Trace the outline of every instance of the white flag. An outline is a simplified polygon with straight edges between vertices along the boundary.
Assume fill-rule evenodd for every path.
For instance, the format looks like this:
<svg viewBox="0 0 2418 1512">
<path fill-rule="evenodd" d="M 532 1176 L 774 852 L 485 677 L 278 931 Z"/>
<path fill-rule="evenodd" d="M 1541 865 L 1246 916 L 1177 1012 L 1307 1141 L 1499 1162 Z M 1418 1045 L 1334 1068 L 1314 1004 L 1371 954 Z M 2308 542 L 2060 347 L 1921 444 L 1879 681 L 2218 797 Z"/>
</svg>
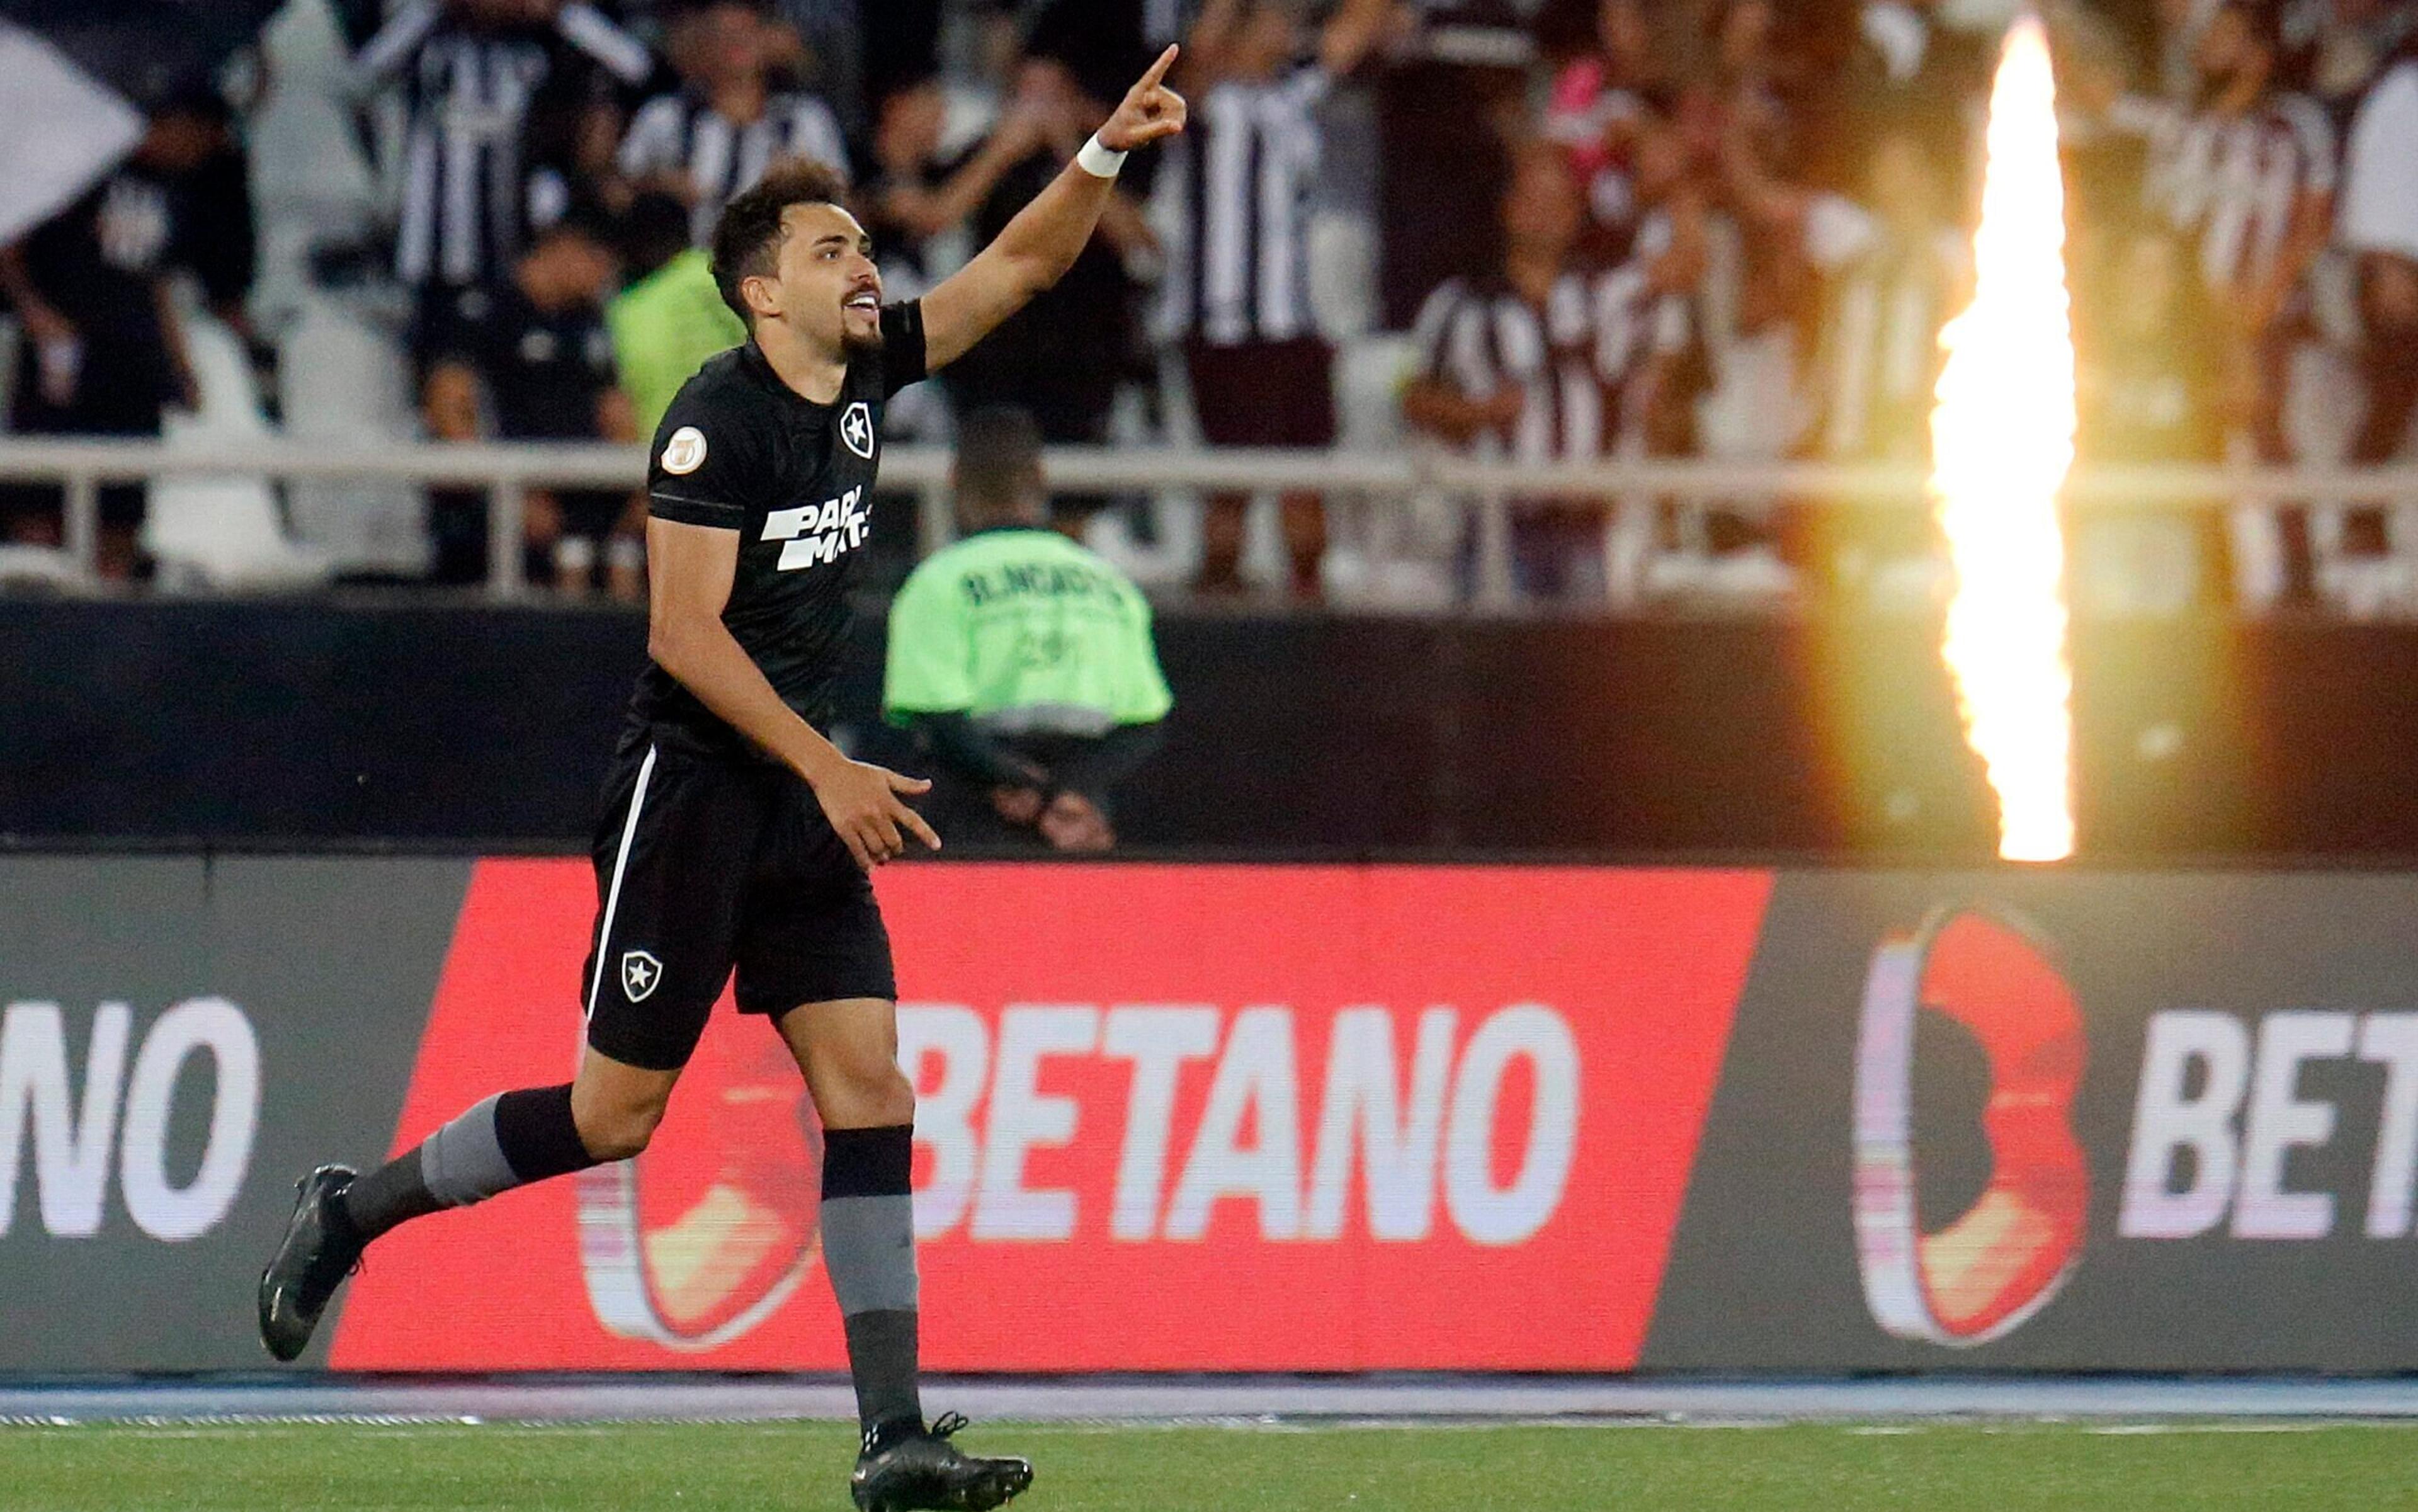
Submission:
<svg viewBox="0 0 2418 1512">
<path fill-rule="evenodd" d="M 8 101 L 8 151 L 0 154 L 0 245 L 9 244 L 70 204 L 130 153 L 145 130 L 144 115 L 121 95 L 94 78 L 47 40 L 15 24 L 0 21 L 0 99 Z"/>
</svg>

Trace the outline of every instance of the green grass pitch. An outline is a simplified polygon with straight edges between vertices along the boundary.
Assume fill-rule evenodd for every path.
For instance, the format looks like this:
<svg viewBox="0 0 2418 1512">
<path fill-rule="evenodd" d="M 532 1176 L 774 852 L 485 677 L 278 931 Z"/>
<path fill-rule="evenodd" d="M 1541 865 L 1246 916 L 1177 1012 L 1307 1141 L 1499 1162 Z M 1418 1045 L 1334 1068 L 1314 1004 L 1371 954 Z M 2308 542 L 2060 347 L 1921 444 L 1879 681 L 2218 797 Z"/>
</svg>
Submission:
<svg viewBox="0 0 2418 1512">
<path fill-rule="evenodd" d="M 2418 1509 L 2418 1427 L 2222 1425 L 2070 1426 L 1295 1428 L 979 1426 L 964 1441 L 976 1450 L 1028 1453 L 1036 1462 L 1036 1483 L 1017 1512 L 1405 1512 L 1530 1507 L 1650 1512 L 1738 1508 L 2025 1512 L 2028 1509 Z M 95 1426 L 0 1428 L 0 1508 L 30 1511 L 421 1512 L 425 1509 L 842 1509 L 853 1435 L 840 1424 Z"/>
</svg>

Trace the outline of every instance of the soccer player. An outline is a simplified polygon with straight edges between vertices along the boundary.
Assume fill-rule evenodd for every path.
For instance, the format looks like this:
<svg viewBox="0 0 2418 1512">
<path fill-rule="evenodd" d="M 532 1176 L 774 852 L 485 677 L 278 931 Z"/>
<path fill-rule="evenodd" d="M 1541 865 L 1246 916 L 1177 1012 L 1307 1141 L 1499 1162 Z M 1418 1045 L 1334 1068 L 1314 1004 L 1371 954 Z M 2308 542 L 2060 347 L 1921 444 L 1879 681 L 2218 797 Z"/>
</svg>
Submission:
<svg viewBox="0 0 2418 1512">
<path fill-rule="evenodd" d="M 846 757 L 815 726 L 827 719 L 889 396 L 957 358 L 1069 267 L 1089 239 L 1125 153 L 1182 130 L 1186 105 L 1161 83 L 1176 53 L 1168 49 L 1055 181 L 977 257 L 918 301 L 885 306 L 866 232 L 842 206 L 836 176 L 810 162 L 784 165 L 732 200 L 715 226 L 712 264 L 724 298 L 749 326 L 751 340 L 702 367 L 662 420 L 650 471 L 650 659 L 635 694 L 594 847 L 601 902 L 586 979 L 586 1048 L 574 1082 L 507 1092 L 476 1105 L 397 1159 L 365 1175 L 329 1165 L 302 1179 L 286 1237 L 262 1276 L 258 1306 L 264 1343 L 281 1360 L 300 1354 L 334 1290 L 374 1239 L 409 1218 L 642 1152 L 734 966 L 740 1011 L 771 1016 L 798 1062 L 824 1127 L 821 1250 L 842 1314 L 864 1437 L 851 1490 L 860 1509 L 993 1508 L 1031 1484 L 1025 1460 L 967 1457 L 948 1443 L 954 1413 L 926 1428 L 918 1393 L 918 1294 L 910 1195 L 913 1089 L 897 1067 L 892 955 L 866 873 L 935 834 L 906 801 L 929 785 Z"/>
</svg>

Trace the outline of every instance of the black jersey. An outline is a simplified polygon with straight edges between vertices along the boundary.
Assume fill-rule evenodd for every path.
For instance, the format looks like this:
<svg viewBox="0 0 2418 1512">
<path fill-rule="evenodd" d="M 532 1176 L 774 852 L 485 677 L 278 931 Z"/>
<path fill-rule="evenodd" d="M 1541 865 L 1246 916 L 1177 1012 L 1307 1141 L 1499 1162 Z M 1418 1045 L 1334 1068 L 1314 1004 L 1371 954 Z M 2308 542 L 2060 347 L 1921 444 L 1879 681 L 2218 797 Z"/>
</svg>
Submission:
<svg viewBox="0 0 2418 1512">
<path fill-rule="evenodd" d="M 539 308 L 513 281 L 490 286 L 449 290 L 436 301 L 422 339 L 432 363 L 458 362 L 475 371 L 486 386 L 499 437 L 519 440 L 591 439 L 599 435 L 600 401 L 617 380 L 611 339 L 601 308 L 585 301 L 550 311 Z"/>
<path fill-rule="evenodd" d="M 895 390 L 926 375 L 921 306 L 911 301 L 883 307 L 881 349 L 851 359 L 838 396 L 830 404 L 812 403 L 786 386 L 753 342 L 709 359 L 674 397 L 654 440 L 649 473 L 650 512 L 661 519 L 741 532 L 740 553 L 724 622 L 786 703 L 816 727 L 826 727 L 851 614 L 849 598 L 866 542 L 885 402 Z M 632 725 L 718 753 L 755 756 L 756 748 L 659 667 L 650 664 L 642 675 L 630 709 Z"/>
</svg>

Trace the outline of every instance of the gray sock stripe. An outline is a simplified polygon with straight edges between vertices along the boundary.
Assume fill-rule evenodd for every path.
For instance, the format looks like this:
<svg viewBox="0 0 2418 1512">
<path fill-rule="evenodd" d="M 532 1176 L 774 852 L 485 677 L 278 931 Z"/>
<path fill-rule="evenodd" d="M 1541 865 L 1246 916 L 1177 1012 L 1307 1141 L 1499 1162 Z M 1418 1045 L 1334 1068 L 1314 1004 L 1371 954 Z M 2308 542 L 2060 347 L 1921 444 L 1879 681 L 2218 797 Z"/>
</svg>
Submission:
<svg viewBox="0 0 2418 1512">
<path fill-rule="evenodd" d="M 522 1184 L 504 1155 L 497 1132 L 495 1114 L 497 1096 L 489 1096 L 438 1129 L 421 1146 L 421 1177 L 430 1193 L 446 1207 L 466 1206 Z"/>
<path fill-rule="evenodd" d="M 907 1195 L 834 1198 L 820 1202 L 821 1246 L 824 1260 L 843 1318 L 874 1311 L 912 1311 L 918 1307 L 918 1286 L 912 1228 L 911 1199 Z"/>
</svg>

